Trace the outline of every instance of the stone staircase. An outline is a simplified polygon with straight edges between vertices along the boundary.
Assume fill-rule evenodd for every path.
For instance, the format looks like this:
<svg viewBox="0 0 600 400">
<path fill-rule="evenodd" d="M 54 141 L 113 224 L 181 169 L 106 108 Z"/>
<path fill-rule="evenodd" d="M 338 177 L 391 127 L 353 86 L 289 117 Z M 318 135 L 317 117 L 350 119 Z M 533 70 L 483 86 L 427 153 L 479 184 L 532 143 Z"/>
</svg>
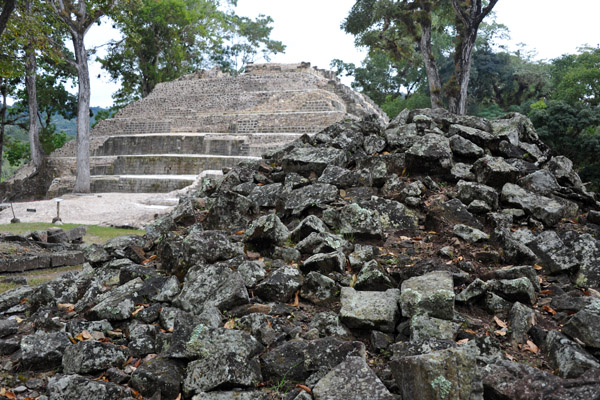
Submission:
<svg viewBox="0 0 600 400">
<path fill-rule="evenodd" d="M 259 159 L 264 152 L 281 146 L 304 134 L 314 134 L 328 126 L 345 118 L 359 118 L 376 113 L 383 124 L 388 120 L 383 112 L 367 98 L 342 85 L 331 72 L 311 68 L 309 63 L 296 64 L 263 64 L 250 66 L 246 74 L 235 77 L 223 74 L 216 70 L 204 71 L 185 76 L 176 81 L 159 84 L 149 96 L 122 109 L 112 118 L 101 122 L 93 129 L 90 141 L 90 162 L 92 192 L 166 192 L 182 188 L 193 183 L 200 174 L 219 174 L 223 168 L 234 166 L 241 161 Z M 52 153 L 51 159 L 63 173 L 50 187 L 49 194 L 55 196 L 72 190 L 75 173 L 75 141 Z"/>
</svg>

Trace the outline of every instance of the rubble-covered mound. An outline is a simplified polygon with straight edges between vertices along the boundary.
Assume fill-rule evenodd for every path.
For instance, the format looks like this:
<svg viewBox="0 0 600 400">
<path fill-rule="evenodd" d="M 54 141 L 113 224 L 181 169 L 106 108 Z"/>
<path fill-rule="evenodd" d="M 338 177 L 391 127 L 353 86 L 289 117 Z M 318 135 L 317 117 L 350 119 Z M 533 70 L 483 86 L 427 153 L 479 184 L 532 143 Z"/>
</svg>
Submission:
<svg viewBox="0 0 600 400">
<path fill-rule="evenodd" d="M 300 399 L 600 399 L 600 210 L 595 195 L 587 191 L 567 158 L 551 155 L 525 116 L 515 114 L 493 121 L 428 109 L 403 112 L 385 128 L 370 120 L 340 122 L 313 136 L 306 135 L 284 148 L 229 170 L 221 180 L 205 179 L 195 196 L 183 199 L 173 213 L 148 226 L 145 237 L 126 236 L 86 248 L 83 272 L 69 274 L 35 288 L 24 287 L 0 294 L 0 351 L 3 357 L 2 390 L 19 398 L 80 399 Z"/>
</svg>

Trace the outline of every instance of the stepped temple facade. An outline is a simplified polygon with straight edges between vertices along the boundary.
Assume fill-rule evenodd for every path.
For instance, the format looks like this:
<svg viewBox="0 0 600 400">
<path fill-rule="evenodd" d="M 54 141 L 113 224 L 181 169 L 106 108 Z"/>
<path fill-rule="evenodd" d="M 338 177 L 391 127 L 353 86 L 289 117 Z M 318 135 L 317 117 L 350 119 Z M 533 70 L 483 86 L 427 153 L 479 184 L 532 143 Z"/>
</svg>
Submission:
<svg viewBox="0 0 600 400">
<path fill-rule="evenodd" d="M 374 113 L 382 124 L 387 122 L 387 117 L 371 100 L 342 84 L 332 72 L 314 68 L 308 63 L 294 64 L 263 64 L 249 65 L 246 72 L 238 76 L 226 75 L 217 70 L 200 71 L 174 81 L 159 84 L 148 97 L 127 106 L 110 119 L 102 121 L 92 130 L 90 144 L 91 187 L 93 192 L 166 192 L 182 188 L 193 183 L 199 174 L 217 174 L 225 167 L 231 167 L 244 160 L 259 159 L 264 152 L 281 146 L 304 134 L 313 134 L 345 118 L 359 119 Z M 48 191 L 50 197 L 71 191 L 74 183 L 76 142 L 72 141 L 52 154 L 49 160 L 61 176 L 54 180 Z"/>
</svg>

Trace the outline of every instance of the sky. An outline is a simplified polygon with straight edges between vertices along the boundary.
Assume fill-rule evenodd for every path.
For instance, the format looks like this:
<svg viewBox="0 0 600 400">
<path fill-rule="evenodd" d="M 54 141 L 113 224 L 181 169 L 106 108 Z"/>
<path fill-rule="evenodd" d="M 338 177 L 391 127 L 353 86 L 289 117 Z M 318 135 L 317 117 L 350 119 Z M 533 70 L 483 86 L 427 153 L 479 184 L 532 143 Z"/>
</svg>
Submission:
<svg viewBox="0 0 600 400">
<path fill-rule="evenodd" d="M 296 63 L 306 61 L 320 68 L 328 68 L 331 60 L 337 58 L 359 65 L 365 56 L 365 51 L 355 48 L 353 37 L 344 33 L 339 27 L 355 2 L 351 0 L 238 0 L 237 14 L 252 17 L 262 14 L 271 16 L 274 20 L 271 37 L 284 43 L 287 47 L 285 53 L 273 56 L 270 62 L 287 63 Z M 511 39 L 505 44 L 509 50 L 517 50 L 519 43 L 525 44 L 525 49 L 537 51 L 537 59 L 552 59 L 568 53 L 575 53 L 577 48 L 587 44 L 596 47 L 600 42 L 600 25 L 597 20 L 600 13 L 600 0 L 500 0 L 494 8 L 497 22 L 502 23 L 509 28 Z M 102 71 L 98 63 L 92 62 L 90 66 L 91 82 L 91 105 L 106 107 L 112 104 L 111 94 L 118 88 L 118 83 L 110 82 L 106 73 Z M 86 38 L 86 47 L 101 45 L 116 34 L 110 32 L 110 25 L 106 23 L 100 26 L 93 26 Z"/>
</svg>

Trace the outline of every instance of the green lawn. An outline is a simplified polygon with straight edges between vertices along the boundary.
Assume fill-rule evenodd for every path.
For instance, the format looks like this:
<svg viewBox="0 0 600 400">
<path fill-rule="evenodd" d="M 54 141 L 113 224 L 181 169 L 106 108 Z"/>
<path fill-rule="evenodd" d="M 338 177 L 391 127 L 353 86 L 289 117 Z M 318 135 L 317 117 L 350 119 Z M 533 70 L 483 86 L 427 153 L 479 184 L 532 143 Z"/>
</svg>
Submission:
<svg viewBox="0 0 600 400">
<path fill-rule="evenodd" d="M 123 229 L 99 226 L 95 225 L 86 225 L 87 232 L 83 239 L 85 243 L 92 244 L 102 244 L 114 237 L 131 234 L 142 235 L 146 232 L 141 230 L 129 229 Z M 15 224 L 8 224 L 0 225 L 0 232 L 8 232 L 18 234 L 22 234 L 38 230 L 45 230 L 52 227 L 59 227 L 66 230 L 79 226 L 78 224 L 71 224 L 55 225 L 51 223 L 17 223 Z"/>
</svg>

